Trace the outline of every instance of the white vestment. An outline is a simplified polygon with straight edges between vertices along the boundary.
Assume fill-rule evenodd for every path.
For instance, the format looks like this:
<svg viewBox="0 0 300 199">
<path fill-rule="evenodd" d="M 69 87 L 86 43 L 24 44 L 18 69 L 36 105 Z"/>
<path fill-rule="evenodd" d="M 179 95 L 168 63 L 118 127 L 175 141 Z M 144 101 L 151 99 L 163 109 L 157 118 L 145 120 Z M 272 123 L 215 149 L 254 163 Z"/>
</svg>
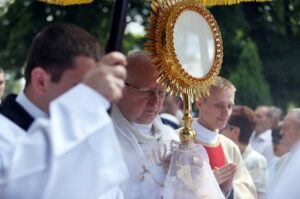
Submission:
<svg viewBox="0 0 300 199">
<path fill-rule="evenodd" d="M 264 156 L 252 149 L 251 145 L 247 145 L 245 149 L 242 154 L 242 157 L 247 168 L 251 176 L 254 183 L 259 196 L 260 196 L 261 199 L 267 191 L 268 180 L 267 171 L 267 162 Z"/>
<path fill-rule="evenodd" d="M 197 132 L 197 139 L 202 143 L 209 145 L 216 145 L 219 141 L 222 146 L 225 158 L 227 164 L 232 163 L 237 164 L 237 169 L 235 173 L 232 185 L 233 191 L 233 199 L 253 199 L 257 198 L 256 190 L 252 179 L 244 163 L 239 150 L 238 146 L 229 139 L 217 131 L 212 131 L 208 129 L 203 126 L 194 118 L 192 125 L 193 129 Z M 227 194 L 226 198 L 229 196 Z"/>
<path fill-rule="evenodd" d="M 273 187 L 271 187 L 270 191 L 269 191 L 267 199 L 299 199 L 300 193 L 299 184 L 300 174 L 299 170 L 300 166 L 300 142 L 298 142 L 298 144 L 294 147 L 292 149 L 289 153 L 290 154 L 286 157 L 281 170 L 280 178 L 277 178 L 277 180 Z"/>
<path fill-rule="evenodd" d="M 79 84 L 51 103 L 50 108 L 51 119 L 41 118 L 35 121 L 27 132 L 0 114 L 0 199 L 63 199 L 67 198 L 78 199 L 96 199 L 94 198 L 106 199 L 121 198 L 122 194 L 118 188 L 118 184 L 122 182 L 127 176 L 127 170 L 122 155 L 120 147 L 110 118 L 106 111 L 108 103 L 102 96 L 83 84 Z M 104 107 L 103 101 L 106 101 L 106 109 Z"/>
<path fill-rule="evenodd" d="M 274 169 L 274 172 L 272 177 L 272 181 L 270 181 L 269 188 L 269 192 L 272 191 L 278 182 L 280 181 L 282 174 L 286 168 L 287 165 L 290 159 L 291 152 L 289 152 L 287 153 L 281 157 L 280 156 L 274 164 L 276 165 L 273 165 Z"/>
<path fill-rule="evenodd" d="M 250 138 L 249 142 L 253 149 L 260 153 L 261 154 L 266 158 L 268 164 L 269 163 L 275 158 L 273 151 L 272 138 L 272 131 L 269 129 L 262 133 L 258 135 L 257 136 L 256 132 L 253 132 Z"/>
<path fill-rule="evenodd" d="M 117 134 L 122 148 L 123 153 L 129 172 L 129 178 L 121 184 L 121 188 L 124 194 L 124 199 L 160 199 L 162 194 L 163 187 L 166 175 L 166 171 L 161 164 L 161 159 L 156 150 L 160 147 L 162 156 L 165 156 L 164 152 L 169 153 L 170 151 L 170 143 L 172 140 L 179 141 L 177 134 L 173 130 L 162 123 L 159 115 L 155 118 L 151 126 L 153 135 L 146 134 L 142 132 L 142 124 L 140 128 L 127 120 L 123 115 L 117 106 L 113 106 L 112 109 L 111 115 L 115 125 Z"/>
</svg>

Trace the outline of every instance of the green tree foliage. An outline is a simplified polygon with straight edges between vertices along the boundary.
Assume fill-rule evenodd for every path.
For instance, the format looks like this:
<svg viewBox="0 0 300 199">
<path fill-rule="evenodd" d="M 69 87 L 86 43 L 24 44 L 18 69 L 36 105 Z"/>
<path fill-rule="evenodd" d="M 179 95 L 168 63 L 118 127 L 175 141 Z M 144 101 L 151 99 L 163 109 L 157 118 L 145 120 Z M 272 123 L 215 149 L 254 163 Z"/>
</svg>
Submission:
<svg viewBox="0 0 300 199">
<path fill-rule="evenodd" d="M 235 70 L 238 64 L 239 60 L 240 54 L 243 48 L 243 44 L 246 39 L 248 30 L 248 23 L 245 18 L 242 10 L 240 5 L 233 5 L 235 6 L 219 7 L 214 7 L 210 8 L 210 10 L 216 18 L 222 37 L 224 49 L 224 54 L 222 67 L 221 72 L 221 76 L 228 77 L 231 73 L 231 72 Z"/>
<path fill-rule="evenodd" d="M 1 28 L 0 37 L 0 61 L 2 66 L 8 70 L 17 72 L 16 78 L 20 77 L 21 73 L 20 69 L 24 64 L 29 46 L 33 38 L 41 29 L 50 24 L 56 22 L 64 22 L 76 24 L 86 29 L 96 36 L 102 44 L 106 39 L 110 14 L 108 11 L 108 7 L 112 4 L 106 1 L 98 7 L 94 3 L 80 6 L 64 7 L 49 5 L 37 1 L 29 0 L 25 0 L 23 1 L 16 1 L 8 7 L 7 13 L 0 17 L 0 30 Z"/>
<path fill-rule="evenodd" d="M 111 0 L 107 1 L 95 1 L 90 4 L 77 5 L 64 7 L 46 4 L 35 0 L 25 0 L 19 1 L 15 0 L 0 16 L 0 47 L 0 62 L 3 68 L 12 71 L 17 71 L 17 78 L 22 74 L 20 69 L 24 64 L 29 46 L 33 38 L 37 33 L 39 31 L 49 24 L 59 22 L 72 23 L 82 27 L 98 38 L 103 47 L 105 46 L 108 36 L 112 15 L 112 11 L 115 1 Z M 137 20 L 137 16 L 141 16 L 140 18 L 145 18 L 145 15 L 149 15 L 149 9 L 145 7 L 144 1 L 136 1 L 129 2 L 129 11 L 127 19 L 128 23 Z M 141 42 L 139 37 L 132 35 L 127 35 L 125 40 L 129 40 L 132 44 L 137 43 L 141 46 Z M 130 50 L 132 46 L 127 43 L 126 46 L 126 50 Z M 146 23 L 142 19 L 141 23 Z"/>
<path fill-rule="evenodd" d="M 234 5 L 236 6 L 220 7 L 215 7 L 210 9 L 216 18 L 222 34 L 224 49 L 224 62 L 221 71 L 221 75 L 230 79 L 237 88 L 236 97 L 236 103 L 238 104 L 247 105 L 253 108 L 260 104 L 271 104 L 271 99 L 268 84 L 265 80 L 263 74 L 263 66 L 255 44 L 249 36 L 250 24 L 245 16 L 243 9 L 241 9 L 241 5 Z"/>
<path fill-rule="evenodd" d="M 299 107 L 300 95 L 299 89 L 300 85 L 300 81 L 299 77 L 300 73 L 300 56 L 299 58 L 300 50 L 299 46 L 300 42 L 300 1 L 296 0 L 277 0 L 272 2 L 263 4 L 257 4 L 243 5 L 243 9 L 247 20 L 251 26 L 249 26 L 249 37 L 251 37 L 258 47 L 258 51 L 260 55 L 263 65 L 263 75 L 268 83 L 274 104 L 285 109 L 287 108 L 289 104 L 294 104 Z"/>
<path fill-rule="evenodd" d="M 264 79 L 262 72 L 262 64 L 259 57 L 256 46 L 251 39 L 246 39 L 248 40 L 244 43 L 244 47 L 240 55 L 239 60 L 238 66 L 235 71 L 230 74 L 229 79 L 233 82 L 237 89 L 236 96 L 236 104 L 246 105 L 255 109 L 258 104 L 271 105 L 272 103 L 268 85 Z"/>
<path fill-rule="evenodd" d="M 261 74 L 266 81 L 267 87 L 269 87 L 271 97 L 274 105 L 282 107 L 284 110 L 291 103 L 299 106 L 300 96 L 298 89 L 300 87 L 299 70 L 300 59 L 299 55 L 300 51 L 299 45 L 300 41 L 300 1 L 296 0 L 277 0 L 272 2 L 262 3 L 246 3 L 232 6 L 222 7 L 213 7 L 211 9 L 217 20 L 222 34 L 224 45 L 224 63 L 220 74 L 227 77 L 240 66 L 239 61 L 245 45 L 244 44 L 249 37 L 253 41 L 257 48 L 262 66 Z M 244 81 L 249 81 L 246 79 L 239 78 Z M 261 101 L 257 101 L 258 106 Z"/>
</svg>

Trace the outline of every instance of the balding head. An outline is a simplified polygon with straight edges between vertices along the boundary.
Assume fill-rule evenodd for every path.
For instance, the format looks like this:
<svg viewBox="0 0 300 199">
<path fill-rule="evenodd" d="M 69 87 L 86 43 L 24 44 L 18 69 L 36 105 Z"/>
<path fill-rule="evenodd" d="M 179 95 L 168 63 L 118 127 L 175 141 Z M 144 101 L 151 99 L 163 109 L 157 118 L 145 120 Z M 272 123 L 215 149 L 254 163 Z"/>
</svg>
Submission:
<svg viewBox="0 0 300 199">
<path fill-rule="evenodd" d="M 282 130 L 283 139 L 282 139 L 285 144 L 290 148 L 292 148 L 296 143 L 300 141 L 300 108 L 295 108 L 288 112 L 288 113 L 284 119 Z"/>
<path fill-rule="evenodd" d="M 163 86 L 156 83 L 155 72 L 155 68 L 152 63 L 149 54 L 143 51 L 129 53 L 127 60 L 128 63 L 127 68 L 127 75 L 126 86 L 124 90 L 122 99 L 117 103 L 120 109 L 124 116 L 128 121 L 143 124 L 147 124 L 152 123 L 155 118 L 161 110 L 162 104 L 164 98 L 165 90 Z"/>
<path fill-rule="evenodd" d="M 155 75 L 155 69 L 153 65 L 152 64 L 150 57 L 148 53 L 144 51 L 135 51 L 137 52 L 133 52 L 129 53 L 127 60 L 128 61 L 127 70 L 127 78 L 128 82 L 132 83 L 141 82 L 149 83 L 150 82 L 156 82 Z"/>
</svg>

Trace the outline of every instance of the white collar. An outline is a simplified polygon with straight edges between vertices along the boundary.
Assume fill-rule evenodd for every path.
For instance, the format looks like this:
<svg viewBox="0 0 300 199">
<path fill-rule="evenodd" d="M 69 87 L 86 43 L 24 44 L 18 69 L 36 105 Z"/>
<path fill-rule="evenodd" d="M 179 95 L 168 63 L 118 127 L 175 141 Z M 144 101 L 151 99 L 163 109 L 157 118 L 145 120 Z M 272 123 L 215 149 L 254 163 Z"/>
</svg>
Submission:
<svg viewBox="0 0 300 199">
<path fill-rule="evenodd" d="M 148 128 L 144 125 L 135 123 L 133 127 L 133 123 L 128 121 L 124 116 L 119 108 L 115 105 L 113 105 L 112 108 L 111 115 L 114 121 L 120 128 L 123 133 L 128 137 L 132 137 L 133 135 L 134 139 L 136 139 L 138 143 L 152 143 L 155 141 L 159 141 L 162 137 L 163 125 L 161 121 L 160 117 L 156 117 L 152 123 L 150 124 L 145 124 L 147 125 L 151 125 L 151 133 L 145 133 L 140 131 L 142 130 L 138 127 L 144 126 L 143 127 L 144 130 Z M 147 132 L 147 131 L 148 130 L 144 131 Z"/>
<path fill-rule="evenodd" d="M 141 124 L 132 122 L 131 125 L 132 123 L 132 127 L 138 130 L 144 134 L 149 135 L 151 135 L 152 137 L 153 131 L 153 125 L 152 123 L 148 124 Z"/>
<path fill-rule="evenodd" d="M 48 115 L 34 104 L 29 99 L 25 94 L 26 93 L 23 92 L 19 93 L 16 99 L 16 103 L 17 102 L 35 119 L 40 118 L 44 118 L 48 117 Z"/>
<path fill-rule="evenodd" d="M 212 131 L 208 129 L 201 125 L 197 119 L 198 118 L 194 118 L 193 120 L 192 127 L 196 132 L 196 136 L 198 140 L 206 144 L 216 144 L 218 141 L 219 133 L 218 129 L 217 131 Z"/>
</svg>

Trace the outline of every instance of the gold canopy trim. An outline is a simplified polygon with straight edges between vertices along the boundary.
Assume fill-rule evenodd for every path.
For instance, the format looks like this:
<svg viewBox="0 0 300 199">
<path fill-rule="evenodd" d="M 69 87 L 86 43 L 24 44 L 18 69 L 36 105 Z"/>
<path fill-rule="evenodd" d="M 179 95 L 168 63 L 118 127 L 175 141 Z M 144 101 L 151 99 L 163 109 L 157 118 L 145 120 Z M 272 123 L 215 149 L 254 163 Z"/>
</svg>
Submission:
<svg viewBox="0 0 300 199">
<path fill-rule="evenodd" d="M 61 5 L 65 6 L 70 5 L 83 4 L 87 4 L 93 2 L 93 0 L 37 0 L 43 2 L 50 4 Z"/>
<path fill-rule="evenodd" d="M 263 2 L 272 1 L 270 0 L 199 0 L 199 2 L 203 5 L 211 6 L 218 5 L 228 5 L 237 4 L 245 2 Z"/>
<path fill-rule="evenodd" d="M 207 5 L 211 6 L 216 5 L 229 5 L 236 4 L 244 2 L 261 2 L 272 1 L 270 0 L 199 0 L 199 2 L 203 5 Z M 85 4 L 93 2 L 93 0 L 37 0 L 39 1 L 51 4 L 62 5 L 70 5 L 81 4 Z"/>
</svg>

